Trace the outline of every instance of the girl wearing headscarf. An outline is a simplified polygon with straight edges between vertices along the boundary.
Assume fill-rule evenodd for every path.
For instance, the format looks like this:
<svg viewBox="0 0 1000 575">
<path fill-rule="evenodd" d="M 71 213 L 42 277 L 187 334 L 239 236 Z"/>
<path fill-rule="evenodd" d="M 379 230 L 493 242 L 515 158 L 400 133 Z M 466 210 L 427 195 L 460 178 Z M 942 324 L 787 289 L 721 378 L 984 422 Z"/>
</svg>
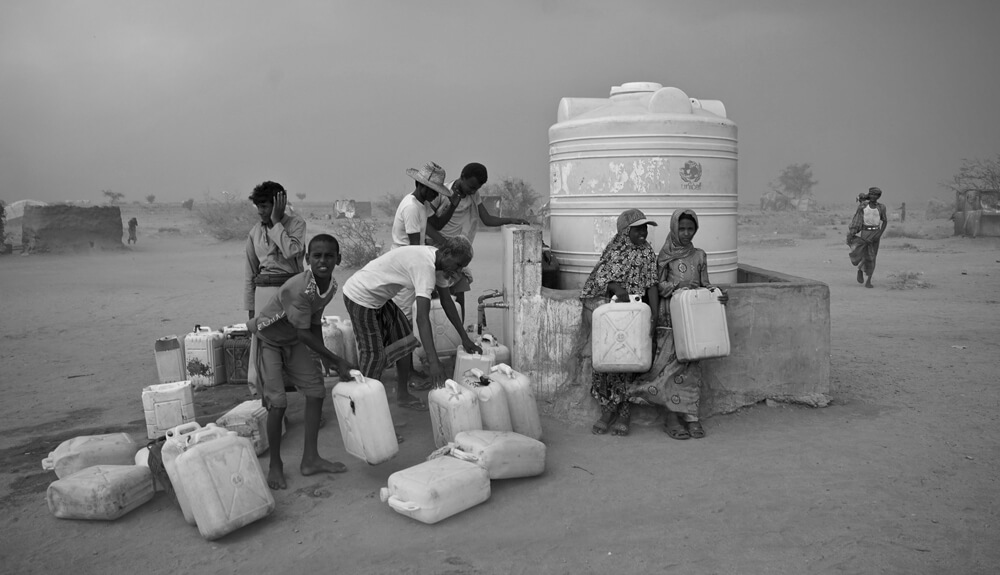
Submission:
<svg viewBox="0 0 1000 575">
<path fill-rule="evenodd" d="M 698 418 L 701 380 L 700 365 L 696 362 L 680 362 L 676 357 L 669 307 L 670 299 L 677 290 L 711 287 L 708 274 L 707 256 L 704 250 L 693 247 L 692 240 L 699 227 L 697 214 L 691 209 L 678 209 L 672 214 L 670 233 L 657 257 L 659 307 L 654 316 L 657 322 L 654 356 L 651 369 L 634 380 L 627 391 L 634 403 L 663 405 L 667 408 L 664 430 L 670 437 L 680 440 L 705 437 L 706 433 Z M 724 291 L 719 299 L 724 305 L 728 300 L 728 296 Z"/>
<path fill-rule="evenodd" d="M 880 239 L 888 223 L 886 215 L 886 207 L 878 201 L 883 193 L 878 187 L 870 187 L 868 195 L 868 201 L 859 205 L 849 227 L 847 243 L 851 249 L 849 255 L 852 265 L 858 266 L 857 275 L 857 283 L 864 282 L 865 288 L 873 288 L 871 281 L 879 248 Z"/>
<path fill-rule="evenodd" d="M 616 296 L 619 301 L 628 301 L 629 294 L 644 294 L 644 300 L 655 310 L 658 300 L 655 254 L 646 239 L 648 232 L 647 225 L 656 225 L 637 209 L 629 209 L 620 215 L 617 222 L 617 233 L 603 251 L 599 261 L 584 284 L 581 295 L 585 308 L 591 312 L 598 306 L 609 301 L 611 296 Z M 614 435 L 628 435 L 630 428 L 630 406 L 627 394 L 627 387 L 637 374 L 629 373 L 599 373 L 595 371 L 592 376 L 591 394 L 601 406 L 602 415 L 592 428 L 593 434 L 604 434 L 610 429 Z M 656 326 L 654 317 L 650 327 L 651 335 Z"/>
</svg>

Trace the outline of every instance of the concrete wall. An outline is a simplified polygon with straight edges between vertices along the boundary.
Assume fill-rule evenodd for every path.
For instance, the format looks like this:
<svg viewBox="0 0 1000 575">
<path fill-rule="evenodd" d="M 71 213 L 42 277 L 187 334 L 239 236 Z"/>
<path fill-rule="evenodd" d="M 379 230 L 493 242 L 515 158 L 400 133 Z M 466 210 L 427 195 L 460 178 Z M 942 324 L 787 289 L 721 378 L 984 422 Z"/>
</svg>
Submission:
<svg viewBox="0 0 1000 575">
<path fill-rule="evenodd" d="M 730 357 L 702 362 L 704 386 L 701 407 L 703 416 L 729 412 L 768 399 L 821 405 L 829 391 L 830 326 L 829 287 L 822 283 L 740 264 L 737 283 L 726 287 L 730 296 L 727 312 L 731 349 Z M 599 410 L 589 394 L 591 375 L 589 326 L 585 321 L 578 290 L 552 290 L 541 287 L 541 231 L 524 226 L 504 226 L 504 281 L 505 300 L 510 305 L 503 319 L 515 369 L 527 374 L 536 385 L 536 394 L 543 412 L 567 419 L 591 419 Z M 642 408 L 636 410 L 637 421 L 657 419 L 660 409 Z"/>
</svg>

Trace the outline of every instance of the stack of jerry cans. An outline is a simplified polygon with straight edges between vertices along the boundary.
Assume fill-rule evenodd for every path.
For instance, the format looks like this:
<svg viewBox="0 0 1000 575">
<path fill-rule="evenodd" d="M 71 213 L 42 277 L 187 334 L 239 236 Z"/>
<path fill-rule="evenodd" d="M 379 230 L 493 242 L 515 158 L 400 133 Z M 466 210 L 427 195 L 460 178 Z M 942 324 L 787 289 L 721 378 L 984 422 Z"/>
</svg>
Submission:
<svg viewBox="0 0 1000 575">
<path fill-rule="evenodd" d="M 196 418 L 191 381 L 177 381 L 170 383 L 156 384 L 145 387 L 142 391 L 142 401 L 147 430 L 147 439 L 157 439 L 164 436 L 168 430 L 184 423 L 194 421 Z"/>
<path fill-rule="evenodd" d="M 717 299 L 722 292 L 717 288 L 710 289 L 700 288 L 680 290 L 673 293 L 669 303 L 676 355 L 679 361 L 686 362 L 729 356 L 730 352 L 730 343 L 724 305 Z"/>
<path fill-rule="evenodd" d="M 224 361 L 223 341 L 224 337 L 222 333 L 200 325 L 195 325 L 193 331 L 185 336 L 184 347 L 187 372 L 192 385 L 196 387 L 208 387 L 226 383 L 226 375 Z"/>
<path fill-rule="evenodd" d="M 384 386 L 379 380 L 364 377 L 359 370 L 351 370 L 352 380 L 338 382 L 332 391 L 335 410 L 346 451 L 372 465 L 380 464 L 394 457 L 399 449 Z"/>
<path fill-rule="evenodd" d="M 225 370 L 225 382 L 232 384 L 249 384 L 248 376 L 250 357 L 250 335 L 245 323 L 224 327 L 222 344 Z"/>
<path fill-rule="evenodd" d="M 186 380 L 187 370 L 183 340 L 174 335 L 170 335 L 156 340 L 154 344 L 154 353 L 157 367 L 159 383 L 165 383 Z"/>
<path fill-rule="evenodd" d="M 387 486 L 380 490 L 380 499 L 397 512 L 427 524 L 432 524 L 486 501 L 491 495 L 489 472 L 478 464 L 452 457 L 438 457 L 389 475 Z"/>
<path fill-rule="evenodd" d="M 619 372 L 642 373 L 650 369 L 652 358 L 652 339 L 650 335 L 651 313 L 649 306 L 641 301 L 641 297 L 637 295 L 630 295 L 630 302 L 617 302 L 613 297 L 611 302 L 597 307 L 592 314 L 592 359 L 593 369 L 598 372 L 611 373 Z"/>
</svg>

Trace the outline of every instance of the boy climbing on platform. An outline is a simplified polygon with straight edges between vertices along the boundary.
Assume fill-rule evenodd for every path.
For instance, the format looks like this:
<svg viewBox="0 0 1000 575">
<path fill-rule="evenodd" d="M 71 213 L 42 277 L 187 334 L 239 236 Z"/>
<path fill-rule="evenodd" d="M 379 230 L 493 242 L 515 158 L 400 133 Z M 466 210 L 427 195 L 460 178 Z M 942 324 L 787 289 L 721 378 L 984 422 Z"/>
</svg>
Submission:
<svg viewBox="0 0 1000 575">
<path fill-rule="evenodd" d="M 341 258 L 339 244 L 335 238 L 326 234 L 319 234 L 310 241 L 307 248 L 308 269 L 288 279 L 248 324 L 248 329 L 260 339 L 255 356 L 251 359 L 257 367 L 263 404 L 268 411 L 267 433 L 269 442 L 270 465 L 267 484 L 273 489 L 287 488 L 281 455 L 282 423 L 287 405 L 285 385 L 293 386 L 305 396 L 305 437 L 300 472 L 305 476 L 321 473 L 339 473 L 347 470 L 344 464 L 323 459 L 319 455 L 317 447 L 322 407 L 326 392 L 322 374 L 310 351 L 316 352 L 328 365 L 335 365 L 342 380 L 349 379 L 350 366 L 345 360 L 323 346 L 321 322 L 323 311 L 338 290 L 338 284 L 331 274 Z"/>
</svg>

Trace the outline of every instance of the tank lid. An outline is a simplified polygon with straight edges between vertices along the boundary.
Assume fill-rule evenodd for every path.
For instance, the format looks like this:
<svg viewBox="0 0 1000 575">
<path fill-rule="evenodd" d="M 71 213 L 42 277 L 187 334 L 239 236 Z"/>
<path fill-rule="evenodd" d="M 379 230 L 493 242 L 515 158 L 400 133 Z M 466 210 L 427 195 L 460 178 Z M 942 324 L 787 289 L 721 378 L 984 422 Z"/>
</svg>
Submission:
<svg viewBox="0 0 1000 575">
<path fill-rule="evenodd" d="M 654 92 L 662 88 L 662 84 L 654 82 L 628 82 L 618 86 L 613 86 L 610 92 L 610 96 L 639 93 L 649 93 Z"/>
</svg>

